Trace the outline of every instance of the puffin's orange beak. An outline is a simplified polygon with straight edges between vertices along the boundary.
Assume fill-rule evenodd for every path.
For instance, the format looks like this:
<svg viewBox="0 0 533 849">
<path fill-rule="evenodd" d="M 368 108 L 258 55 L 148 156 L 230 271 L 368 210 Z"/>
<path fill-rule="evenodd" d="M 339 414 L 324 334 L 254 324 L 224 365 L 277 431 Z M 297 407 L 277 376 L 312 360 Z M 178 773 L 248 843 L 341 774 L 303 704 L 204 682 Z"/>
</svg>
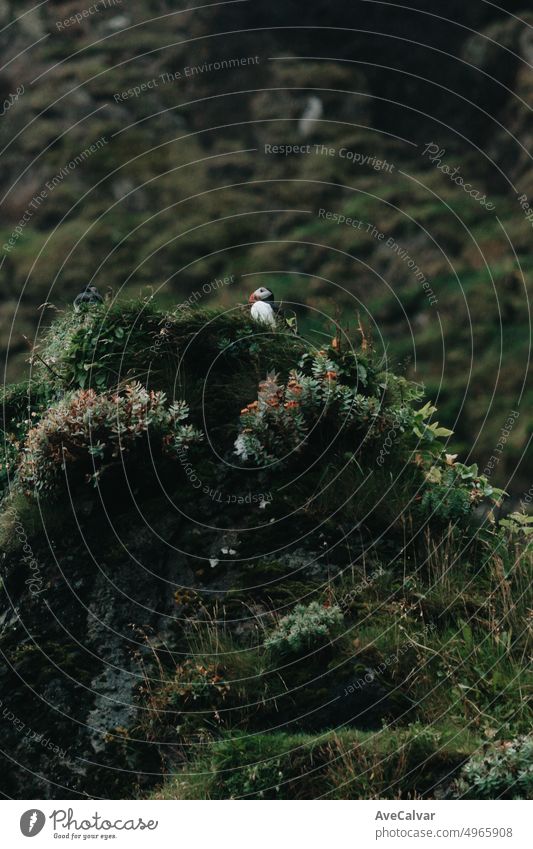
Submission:
<svg viewBox="0 0 533 849">
<path fill-rule="evenodd" d="M 254 303 L 256 299 L 255 297 L 255 293 L 252 293 L 249 298 L 249 303 Z"/>
</svg>

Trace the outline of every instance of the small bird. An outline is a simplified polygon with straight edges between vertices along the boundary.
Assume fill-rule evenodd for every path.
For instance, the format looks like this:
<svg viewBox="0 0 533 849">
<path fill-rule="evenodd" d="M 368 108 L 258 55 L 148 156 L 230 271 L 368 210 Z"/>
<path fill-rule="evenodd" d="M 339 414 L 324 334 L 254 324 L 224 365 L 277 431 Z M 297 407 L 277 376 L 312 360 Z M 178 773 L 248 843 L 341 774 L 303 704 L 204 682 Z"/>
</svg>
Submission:
<svg viewBox="0 0 533 849">
<path fill-rule="evenodd" d="M 275 328 L 277 323 L 276 319 L 279 308 L 275 303 L 274 293 L 266 287 L 260 287 L 253 292 L 248 299 L 251 306 L 251 316 L 253 320 L 270 326 Z"/>
<path fill-rule="evenodd" d="M 75 311 L 78 312 L 83 305 L 91 305 L 104 303 L 104 300 L 95 286 L 87 285 L 84 291 L 77 295 L 73 302 Z"/>
<path fill-rule="evenodd" d="M 260 287 L 253 292 L 248 299 L 251 306 L 251 316 L 254 321 L 264 324 L 274 329 L 281 325 L 285 325 L 292 333 L 297 333 L 296 324 L 296 315 L 288 317 L 280 304 L 275 301 L 275 297 L 272 291 L 265 287 Z"/>
</svg>

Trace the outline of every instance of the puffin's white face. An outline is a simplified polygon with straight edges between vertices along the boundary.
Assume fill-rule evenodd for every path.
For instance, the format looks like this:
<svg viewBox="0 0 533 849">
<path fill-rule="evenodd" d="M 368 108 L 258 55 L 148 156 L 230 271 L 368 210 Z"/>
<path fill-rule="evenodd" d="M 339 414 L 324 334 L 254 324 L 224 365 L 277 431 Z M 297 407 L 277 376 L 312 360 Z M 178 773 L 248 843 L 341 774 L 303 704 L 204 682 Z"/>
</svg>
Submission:
<svg viewBox="0 0 533 849">
<path fill-rule="evenodd" d="M 265 287 L 260 287 L 251 294 L 249 298 L 249 304 L 257 301 L 263 301 L 274 300 L 274 295 L 270 290 Z"/>
</svg>

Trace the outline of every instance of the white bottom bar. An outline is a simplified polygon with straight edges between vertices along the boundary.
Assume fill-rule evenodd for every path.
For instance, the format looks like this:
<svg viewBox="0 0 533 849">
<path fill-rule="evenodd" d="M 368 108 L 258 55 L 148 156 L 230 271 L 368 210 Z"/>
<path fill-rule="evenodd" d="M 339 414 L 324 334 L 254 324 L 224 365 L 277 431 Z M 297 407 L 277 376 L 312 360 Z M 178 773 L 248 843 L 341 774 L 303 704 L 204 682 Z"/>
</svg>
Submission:
<svg viewBox="0 0 533 849">
<path fill-rule="evenodd" d="M 60 801 L 1 801 L 3 844 L 7 847 L 29 846 L 28 841 L 34 835 L 36 847 L 83 845 L 149 847 L 212 847 L 216 849 L 293 849 L 301 847 L 308 849 L 364 849 L 371 846 L 387 848 L 404 846 L 410 849 L 491 846 L 531 849 L 533 842 L 530 821 L 533 811 L 533 803 L 513 801 L 450 801 L 424 802 L 332 801 Z"/>
</svg>

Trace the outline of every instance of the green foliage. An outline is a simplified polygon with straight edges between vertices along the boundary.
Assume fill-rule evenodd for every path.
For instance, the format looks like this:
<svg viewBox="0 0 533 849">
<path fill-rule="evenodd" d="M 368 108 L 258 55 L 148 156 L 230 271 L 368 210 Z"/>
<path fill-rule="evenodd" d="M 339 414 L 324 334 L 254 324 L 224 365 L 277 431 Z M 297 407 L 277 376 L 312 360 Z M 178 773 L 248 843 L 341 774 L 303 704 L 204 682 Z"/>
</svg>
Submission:
<svg viewBox="0 0 533 849">
<path fill-rule="evenodd" d="M 235 360 L 239 360 L 244 355 L 251 355 L 259 354 L 261 350 L 261 337 L 257 336 L 255 325 L 250 323 L 238 329 L 235 334 L 221 337 L 218 342 L 218 350 L 228 358 Z"/>
<path fill-rule="evenodd" d="M 241 428 L 235 444 L 235 452 L 245 462 L 249 460 L 260 466 L 276 461 L 284 461 L 292 453 L 300 453 L 307 450 L 310 437 L 316 438 L 314 431 L 319 428 L 325 439 L 327 434 L 334 440 L 353 426 L 366 429 L 366 439 L 376 438 L 376 427 L 382 404 L 378 398 L 361 394 L 358 390 L 358 383 L 365 385 L 367 372 L 354 355 L 350 363 L 352 369 L 346 368 L 345 363 L 332 358 L 333 351 L 322 350 L 316 353 L 307 353 L 301 358 L 298 369 L 291 369 L 286 386 L 278 383 L 278 375 L 270 374 L 259 385 L 258 399 L 241 410 Z M 355 380 L 354 388 L 342 380 Z"/>
<path fill-rule="evenodd" d="M 186 660 L 183 664 L 177 667 L 173 692 L 180 700 L 184 706 L 189 706 L 195 702 L 206 703 L 223 701 L 230 688 L 228 683 L 224 679 L 221 667 L 215 664 L 204 665 L 192 660 Z"/>
<path fill-rule="evenodd" d="M 423 514 L 440 521 L 444 523 L 460 521 L 470 514 L 472 504 L 469 493 L 464 488 L 456 489 L 452 485 L 440 484 L 435 483 L 423 493 L 421 504 L 421 509 Z"/>
<path fill-rule="evenodd" d="M 373 522 L 396 522 L 407 506 L 418 522 L 467 524 L 475 506 L 485 499 L 497 501 L 503 496 L 472 466 L 461 465 L 445 449 L 450 432 L 432 420 L 436 409 L 429 402 L 420 407 L 421 387 L 384 369 L 373 352 L 342 349 L 338 340 L 317 351 L 311 344 L 286 332 L 277 332 L 275 346 L 269 334 L 258 334 L 247 313 L 181 308 L 169 313 L 156 309 L 151 299 L 123 304 L 99 305 L 64 314 L 51 326 L 36 363 L 39 380 L 53 404 L 40 431 L 33 428 L 28 443 L 37 458 L 58 451 L 62 437 L 69 441 L 66 411 L 76 388 L 95 394 L 78 397 L 93 406 L 108 404 L 111 390 L 123 398 L 124 375 L 130 385 L 142 374 L 148 392 L 177 391 L 187 400 L 193 423 L 202 419 L 221 456 L 232 446 L 243 463 L 263 468 L 269 477 L 300 468 L 306 471 L 305 486 L 319 492 L 312 508 L 316 511 L 337 509 L 337 498 L 350 518 L 373 515 L 374 504 L 381 504 Z M 81 453 L 89 456 L 76 464 L 94 482 L 109 462 L 119 458 L 108 435 L 92 436 L 86 451 L 78 445 L 65 446 L 65 460 L 47 457 L 39 474 L 28 452 L 20 456 L 31 423 L 21 407 L 12 421 L 5 445 L 1 472 L 4 488 L 19 463 L 27 489 L 52 487 L 51 468 L 61 469 Z M 208 480 L 214 469 L 208 452 L 197 460 L 206 467 L 201 476 Z M 195 432 L 182 423 L 180 433 L 184 442 L 194 439 Z M 121 457 L 132 451 L 137 439 L 120 447 Z M 257 400 L 240 409 L 259 383 Z M 295 488 L 293 497 L 306 498 L 308 494 Z M 279 381 L 278 373 L 289 374 L 285 385 Z M 366 479 L 357 499 L 349 498 Z M 234 476 L 246 475 L 245 469 L 235 469 Z M 34 411 L 36 423 L 43 410 Z M 330 487 L 328 477 L 334 477 L 335 485 Z"/>
<path fill-rule="evenodd" d="M 426 473 L 426 478 L 430 486 L 424 493 L 422 497 L 421 508 L 424 513 L 443 523 L 452 522 L 459 522 L 471 513 L 473 507 L 485 501 L 499 504 L 505 494 L 503 490 L 493 487 L 485 475 L 480 475 L 476 464 L 468 466 L 455 461 L 455 455 L 445 454 L 443 451 Z"/>
<path fill-rule="evenodd" d="M 533 546 L 533 516 L 518 512 L 511 512 L 505 519 L 501 519 L 499 524 L 507 533 L 515 541 L 525 542 L 529 547 Z"/>
<path fill-rule="evenodd" d="M 275 732 L 252 735 L 233 735 L 212 743 L 188 768 L 177 774 L 151 797 L 158 799 L 315 799 L 319 797 L 333 799 L 392 799 L 430 795 L 436 784 L 464 761 L 465 751 L 458 735 L 451 745 L 439 729 L 429 730 L 415 724 L 409 729 L 395 730 L 387 728 L 371 735 L 355 730 L 327 733 L 316 736 Z"/>
<path fill-rule="evenodd" d="M 243 797 L 252 797 L 260 799 L 268 799 L 283 798 L 282 786 L 285 776 L 283 769 L 284 764 L 281 758 L 274 758 L 269 760 L 245 766 L 227 778 L 225 783 L 226 787 L 227 798 L 233 799 Z"/>
<path fill-rule="evenodd" d="M 52 325 L 47 334 L 40 355 L 43 359 L 36 364 L 42 376 L 54 381 L 59 388 L 92 388 L 100 390 L 117 386 L 124 377 L 145 375 L 153 362 L 158 360 L 164 350 L 164 339 L 158 340 L 159 324 L 163 317 L 148 299 L 127 304 L 91 305 L 77 312 L 68 311 Z"/>
<path fill-rule="evenodd" d="M 143 440 L 149 439 L 153 441 L 155 449 L 173 454 L 180 450 L 184 450 L 201 439 L 201 433 L 185 422 L 188 414 L 188 407 L 183 401 L 168 405 L 164 393 L 145 390 L 139 383 L 126 385 L 120 392 L 98 394 L 93 389 L 79 390 L 52 407 L 36 426 L 28 432 L 18 473 L 21 484 L 29 492 L 52 492 L 57 489 L 67 467 L 78 467 L 96 484 L 107 464 L 123 462 L 129 453 Z"/>
<path fill-rule="evenodd" d="M 245 798 L 264 799 L 309 798 L 309 787 L 316 783 L 316 773 L 311 773 L 305 787 L 299 779 L 308 772 L 314 746 L 312 738 L 303 736 L 274 733 L 248 736 L 233 735 L 229 738 L 212 743 L 204 756 L 200 755 L 193 767 L 190 775 L 185 772 L 177 775 L 175 780 L 155 794 L 154 798 L 213 799 L 232 799 Z M 287 785 L 294 783 L 291 793 Z"/>
<path fill-rule="evenodd" d="M 45 382 L 26 381 L 19 384 L 4 387 L 0 397 L 1 420 L 0 435 L 0 500 L 6 495 L 13 485 L 17 467 L 19 463 L 23 444 L 31 427 L 36 425 L 40 418 L 48 407 L 51 393 L 49 387 Z"/>
<path fill-rule="evenodd" d="M 429 402 L 418 409 L 421 388 L 387 372 L 378 373 L 368 357 L 363 364 L 353 350 L 341 356 L 334 348 L 317 352 L 308 352 L 301 357 L 298 370 L 290 370 L 286 385 L 279 382 L 279 375 L 272 373 L 259 383 L 258 398 L 241 410 L 239 432 L 233 449 L 243 463 L 251 463 L 259 467 L 295 465 L 300 457 L 337 456 L 337 464 L 352 459 L 359 469 L 371 469 L 378 494 L 376 466 L 389 469 L 391 477 L 405 482 L 404 499 L 409 501 L 414 485 L 417 489 L 415 511 L 419 519 L 444 524 L 451 522 L 465 523 L 475 507 L 485 499 L 497 504 L 505 493 L 493 487 L 486 476 L 480 475 L 475 465 L 467 466 L 456 461 L 456 456 L 446 453 L 446 440 L 453 432 L 431 420 L 437 409 Z M 415 473 L 409 481 L 408 465 Z"/>
<path fill-rule="evenodd" d="M 307 606 L 299 604 L 278 622 L 277 626 L 265 640 L 265 647 L 271 649 L 280 654 L 289 653 L 296 654 L 327 642 L 336 628 L 343 623 L 343 614 L 337 605 L 327 607 L 314 600 Z"/>
<path fill-rule="evenodd" d="M 4 432 L 1 437 L 2 441 L 0 445 L 0 499 L 6 496 L 10 489 L 13 483 L 16 471 L 20 458 L 20 451 L 22 443 L 26 436 L 28 427 L 26 422 L 19 422 L 15 429 L 15 433 L 10 433 Z"/>
<path fill-rule="evenodd" d="M 279 332 L 274 346 L 270 336 L 256 334 L 248 313 L 237 310 L 230 313 L 201 308 L 166 311 L 156 308 L 152 299 L 92 306 L 80 312 L 67 311 L 51 325 L 39 350 L 40 359 L 35 362 L 40 376 L 61 392 L 77 388 L 114 389 L 123 381 L 141 380 L 144 384 L 173 393 L 177 384 L 189 390 L 191 407 L 202 402 L 196 396 L 199 376 L 203 381 L 209 368 L 214 380 L 222 376 L 224 381 L 217 381 L 217 403 L 224 401 L 227 410 L 224 388 L 228 387 L 228 396 L 235 402 L 236 393 L 242 392 L 259 369 L 289 368 L 301 354 L 306 345 L 291 334 Z"/>
<path fill-rule="evenodd" d="M 533 799 L 533 736 L 522 736 L 510 741 L 500 741 L 486 746 L 484 751 L 473 756 L 463 768 L 459 777 L 453 786 L 453 797 L 467 799 Z"/>
<path fill-rule="evenodd" d="M 324 476 L 315 509 L 328 509 L 327 474 L 343 470 L 330 494 L 355 492 L 366 470 L 372 473 L 357 501 L 348 500 L 349 510 L 359 509 L 368 516 L 391 480 L 395 482 L 379 512 L 396 517 L 410 501 L 419 521 L 465 523 L 478 503 L 487 498 L 497 502 L 503 495 L 472 467 L 467 467 L 445 452 L 449 431 L 432 420 L 436 408 L 428 402 L 420 408 L 421 387 L 385 370 L 371 351 L 342 350 L 338 341 L 319 350 L 289 333 L 278 332 L 274 346 L 270 335 L 257 334 L 247 313 L 180 308 L 172 313 L 157 310 L 150 299 L 130 303 L 92 306 L 78 313 L 67 312 L 53 324 L 40 352 L 39 378 L 57 396 L 76 387 L 102 392 L 118 387 L 126 374 L 130 383 L 139 376 L 153 391 L 174 391 L 177 384 L 191 409 L 193 420 L 206 415 L 208 429 L 224 441 L 217 447 L 222 455 L 232 443 L 240 460 L 277 474 L 285 467 L 309 466 L 309 461 L 320 457 L 316 472 Z M 12 474 L 27 423 L 6 442 L 5 475 Z M 103 449 L 95 439 L 90 451 L 94 459 L 104 464 Z M 208 370 L 213 389 L 205 406 L 205 375 Z M 257 400 L 242 406 L 259 382 Z M 279 379 L 280 370 L 289 375 L 285 385 Z"/>
</svg>

